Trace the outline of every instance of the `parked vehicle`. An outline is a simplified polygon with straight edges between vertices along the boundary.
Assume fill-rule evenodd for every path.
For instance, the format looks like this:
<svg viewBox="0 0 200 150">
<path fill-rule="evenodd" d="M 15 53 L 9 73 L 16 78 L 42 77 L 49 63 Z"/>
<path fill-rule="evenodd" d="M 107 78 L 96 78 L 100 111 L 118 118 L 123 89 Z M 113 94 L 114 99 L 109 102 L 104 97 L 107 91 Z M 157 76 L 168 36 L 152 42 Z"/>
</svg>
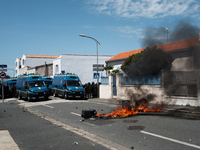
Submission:
<svg viewBox="0 0 200 150">
<path fill-rule="evenodd" d="M 10 97 L 15 97 L 16 95 L 16 86 L 17 78 L 7 78 L 9 79 L 5 79 L 3 82 L 5 88 L 6 87 L 5 89 L 7 89 L 7 95 L 5 96 Z"/>
<path fill-rule="evenodd" d="M 42 78 L 44 81 L 45 86 L 49 87 L 48 88 L 49 93 L 51 93 L 52 82 L 53 80 L 51 77 L 47 76 L 43 76 Z"/>
<path fill-rule="evenodd" d="M 31 74 L 27 75 L 20 75 L 17 77 L 16 90 L 18 98 L 19 99 L 21 99 L 23 97 L 29 101 L 31 101 L 33 99 L 38 99 L 43 98 L 47 100 L 50 94 L 47 87 L 44 83 L 44 81 L 40 75 L 36 74 Z"/>
<path fill-rule="evenodd" d="M 0 84 L 1 82 L 0 87 L 0 93 L 1 97 L 4 96 L 4 98 L 7 98 L 8 96 L 9 88 L 8 88 L 6 79 L 4 79 L 3 82 L 1 80 Z M 3 95 L 2 93 L 2 86 L 3 88 Z"/>
<path fill-rule="evenodd" d="M 51 90 L 53 94 L 53 96 L 61 96 L 66 99 L 75 98 L 79 98 L 83 99 L 84 97 L 84 89 L 81 82 L 79 78 L 76 74 L 66 73 L 68 74 L 55 74 L 53 79 L 52 86 Z"/>
</svg>

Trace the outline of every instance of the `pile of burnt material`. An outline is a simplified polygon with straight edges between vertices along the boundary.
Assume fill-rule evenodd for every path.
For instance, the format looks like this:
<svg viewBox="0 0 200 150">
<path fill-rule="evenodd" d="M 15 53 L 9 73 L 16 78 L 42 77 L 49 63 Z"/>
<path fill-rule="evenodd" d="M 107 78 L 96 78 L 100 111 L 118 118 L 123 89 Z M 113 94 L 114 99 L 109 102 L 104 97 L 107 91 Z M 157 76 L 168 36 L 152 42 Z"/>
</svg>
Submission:
<svg viewBox="0 0 200 150">
<path fill-rule="evenodd" d="M 97 110 L 92 109 L 88 110 L 82 110 L 81 118 L 82 117 L 86 119 L 94 117 L 96 117 L 97 112 L 95 111 Z"/>
</svg>

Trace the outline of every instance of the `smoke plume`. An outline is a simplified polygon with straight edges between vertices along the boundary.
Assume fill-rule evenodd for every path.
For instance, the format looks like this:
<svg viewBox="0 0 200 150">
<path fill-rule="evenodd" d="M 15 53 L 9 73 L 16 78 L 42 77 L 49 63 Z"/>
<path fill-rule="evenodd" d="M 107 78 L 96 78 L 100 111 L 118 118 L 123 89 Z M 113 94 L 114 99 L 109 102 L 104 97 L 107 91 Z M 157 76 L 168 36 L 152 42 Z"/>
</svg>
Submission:
<svg viewBox="0 0 200 150">
<path fill-rule="evenodd" d="M 175 25 L 174 29 L 170 29 L 172 30 L 167 34 L 169 35 L 168 40 L 168 42 L 173 42 L 188 39 L 192 38 L 197 37 L 200 32 L 200 30 L 197 26 L 191 25 L 193 24 L 188 23 L 188 20 L 181 20 Z M 167 35 L 165 31 L 166 27 L 154 28 L 150 28 L 150 27 L 145 30 L 145 36 L 142 40 L 141 45 L 142 43 L 142 47 L 148 47 L 162 44 L 167 43 Z"/>
</svg>

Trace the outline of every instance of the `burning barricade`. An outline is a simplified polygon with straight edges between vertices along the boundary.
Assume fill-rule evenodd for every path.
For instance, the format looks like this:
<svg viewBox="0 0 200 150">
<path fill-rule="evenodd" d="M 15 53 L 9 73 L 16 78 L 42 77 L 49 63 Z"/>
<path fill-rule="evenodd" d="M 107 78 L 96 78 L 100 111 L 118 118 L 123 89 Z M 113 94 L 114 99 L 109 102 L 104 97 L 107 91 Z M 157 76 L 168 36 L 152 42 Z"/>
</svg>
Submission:
<svg viewBox="0 0 200 150">
<path fill-rule="evenodd" d="M 156 106 L 148 107 L 148 103 L 143 103 L 137 104 L 133 107 L 131 107 L 130 103 L 126 105 L 125 104 L 124 108 L 123 108 L 119 106 L 115 108 L 115 110 L 110 113 L 106 114 L 101 114 L 95 110 L 82 110 L 82 115 L 80 115 L 84 118 L 88 118 L 95 117 L 108 119 L 117 118 L 127 117 L 130 116 L 135 115 L 139 112 L 160 112 L 163 106 L 161 105 Z"/>
</svg>

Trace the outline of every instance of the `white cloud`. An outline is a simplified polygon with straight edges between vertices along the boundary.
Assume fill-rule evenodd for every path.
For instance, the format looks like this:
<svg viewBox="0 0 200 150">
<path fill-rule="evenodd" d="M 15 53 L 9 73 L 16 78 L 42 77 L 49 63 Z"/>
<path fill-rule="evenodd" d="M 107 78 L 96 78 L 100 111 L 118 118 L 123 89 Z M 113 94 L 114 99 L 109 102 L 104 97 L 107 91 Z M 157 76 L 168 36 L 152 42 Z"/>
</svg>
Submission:
<svg viewBox="0 0 200 150">
<path fill-rule="evenodd" d="M 114 16 L 118 16 L 122 17 L 131 18 L 143 17 L 150 18 L 158 18 L 167 16 L 180 15 L 184 15 L 199 14 L 200 7 L 200 3 L 199 0 L 89 0 L 89 4 L 88 2 L 89 7 L 97 12 L 102 14 L 106 14 Z"/>
</svg>

